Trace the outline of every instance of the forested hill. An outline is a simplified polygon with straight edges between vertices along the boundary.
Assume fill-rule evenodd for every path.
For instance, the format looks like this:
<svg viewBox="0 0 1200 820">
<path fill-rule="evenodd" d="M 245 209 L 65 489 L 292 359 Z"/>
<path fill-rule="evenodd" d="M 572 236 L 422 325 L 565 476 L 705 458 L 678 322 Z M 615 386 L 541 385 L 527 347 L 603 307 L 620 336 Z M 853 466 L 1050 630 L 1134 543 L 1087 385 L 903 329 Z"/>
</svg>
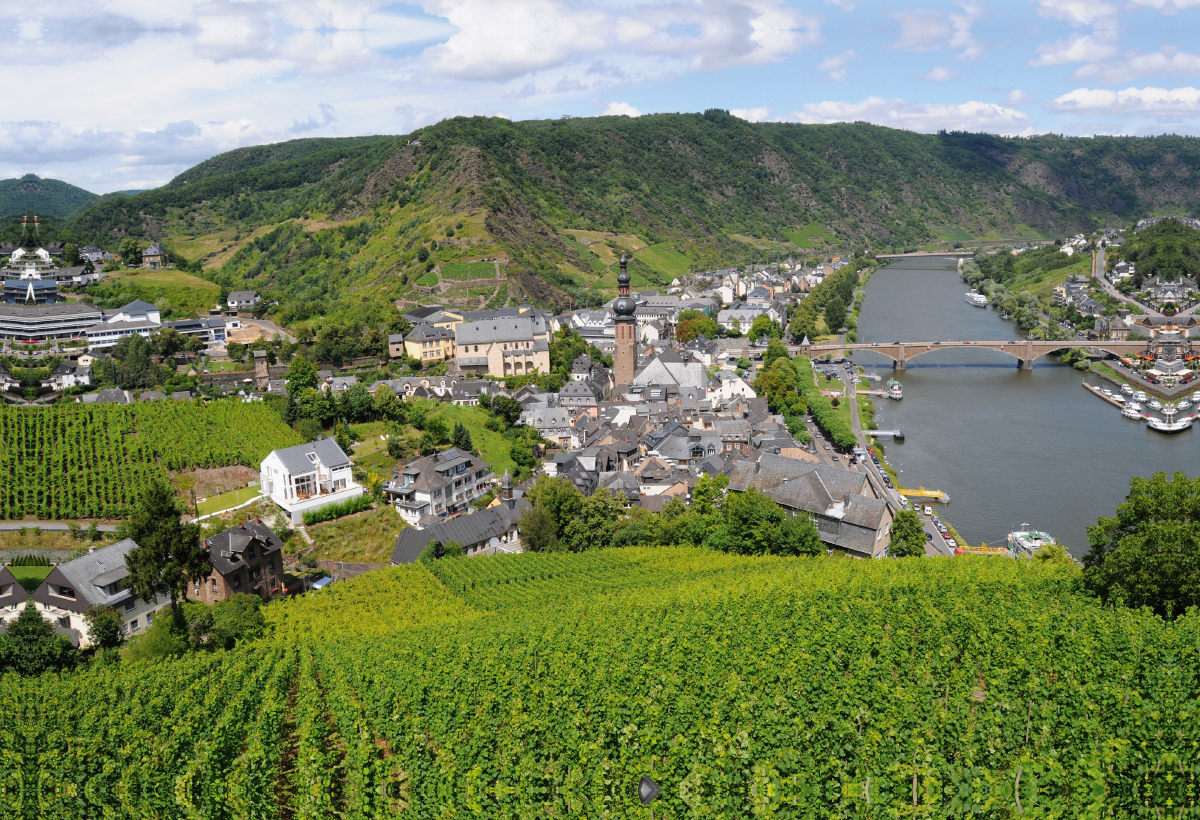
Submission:
<svg viewBox="0 0 1200 820">
<path fill-rule="evenodd" d="M 22 214 L 32 211 L 41 216 L 69 217 L 92 202 L 100 199 L 98 195 L 60 180 L 39 178 L 31 173 L 19 178 L 0 180 L 0 216 Z"/>
<path fill-rule="evenodd" d="M 593 302 L 611 288 L 611 264 L 621 250 L 635 253 L 635 283 L 659 284 L 692 267 L 741 260 L 773 258 L 806 249 L 901 250 L 933 240 L 1053 236 L 1162 211 L 1193 212 L 1200 197 L 1200 140 L 1189 138 L 1009 138 L 963 133 L 924 135 L 864 124 L 812 125 L 746 122 L 721 112 L 520 122 L 457 117 L 400 138 L 308 139 L 229 152 L 197 165 L 160 189 L 129 196 L 106 197 L 75 217 L 69 229 L 79 240 L 111 244 L 123 236 L 166 240 L 187 258 L 203 257 L 212 277 L 226 286 L 277 287 L 276 298 L 328 302 L 343 288 L 395 297 L 414 287 L 447 288 L 446 266 L 497 256 L 508 261 L 505 273 L 516 287 L 543 303 Z M 352 225 L 355 233 L 332 240 L 313 235 Z M 483 288 L 463 288 L 463 302 L 487 298 Z M 317 257 L 326 261 L 319 288 L 313 282 Z M 452 275 L 464 281 L 475 276 L 465 270 Z"/>
</svg>

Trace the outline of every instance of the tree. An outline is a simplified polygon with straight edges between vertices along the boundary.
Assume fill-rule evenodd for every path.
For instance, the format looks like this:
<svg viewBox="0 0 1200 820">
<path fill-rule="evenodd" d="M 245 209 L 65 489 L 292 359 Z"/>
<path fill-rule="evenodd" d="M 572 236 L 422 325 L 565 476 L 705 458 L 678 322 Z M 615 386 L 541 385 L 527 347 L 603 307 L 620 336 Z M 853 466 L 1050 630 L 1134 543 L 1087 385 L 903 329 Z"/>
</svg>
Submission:
<svg viewBox="0 0 1200 820">
<path fill-rule="evenodd" d="M 100 606 L 92 606 L 85 614 L 84 618 L 88 628 L 88 637 L 91 644 L 99 649 L 107 649 L 119 645 L 122 639 L 121 624 L 118 613 L 112 608 Z"/>
<path fill-rule="evenodd" d="M 377 417 L 389 421 L 397 421 L 404 413 L 403 403 L 387 385 L 382 384 L 377 386 L 373 401 L 373 409 Z"/>
<path fill-rule="evenodd" d="M 569 480 L 562 478 L 554 478 L 544 475 L 539 476 L 533 487 L 527 491 L 527 498 L 534 507 L 540 505 L 548 511 L 554 519 L 557 533 L 563 533 L 568 523 L 580 514 L 584 499 L 582 492 Z"/>
<path fill-rule="evenodd" d="M 303 418 L 294 426 L 298 434 L 307 442 L 315 441 L 318 438 L 323 435 L 324 429 L 320 423 L 314 419 L 308 418 Z"/>
<path fill-rule="evenodd" d="M 827 301 L 824 311 L 824 317 L 826 325 L 831 333 L 837 333 L 845 326 L 846 320 L 846 307 L 844 302 L 840 296 L 836 296 Z"/>
<path fill-rule="evenodd" d="M 134 508 L 130 519 L 129 536 L 137 545 L 126 554 L 126 564 L 129 571 L 129 586 L 142 600 L 150 601 L 163 591 L 170 596 L 172 609 L 177 610 L 180 599 L 185 598 L 188 583 L 201 581 L 213 571 L 207 553 L 200 545 L 198 524 L 182 524 L 181 519 L 182 511 L 169 484 L 162 480 L 154 480 L 144 489 L 142 497 Z"/>
<path fill-rule="evenodd" d="M 720 328 L 716 321 L 703 312 L 698 310 L 690 309 L 681 311 L 678 316 L 675 335 L 678 340 L 685 343 L 703 334 L 707 339 L 716 339 L 720 334 Z"/>
<path fill-rule="evenodd" d="M 517 400 L 507 396 L 494 396 L 491 401 L 491 412 L 503 419 L 510 426 L 514 424 L 520 417 L 523 408 Z"/>
<path fill-rule="evenodd" d="M 454 429 L 452 442 L 454 447 L 464 452 L 470 453 L 473 449 L 473 444 L 470 433 L 464 425 L 460 422 L 456 422 Z"/>
<path fill-rule="evenodd" d="M 289 392 L 295 392 L 303 388 L 316 388 L 318 381 L 317 370 L 304 356 L 295 356 L 292 361 L 286 375 Z"/>
<path fill-rule="evenodd" d="M 1184 473 L 1176 472 L 1169 481 L 1165 472 L 1157 472 L 1151 478 L 1133 477 L 1127 500 L 1119 506 L 1114 516 L 1101 519 L 1087 531 L 1091 549 L 1084 559 L 1084 581 L 1087 588 L 1106 602 L 1137 608 L 1145 606 L 1168 618 L 1180 615 L 1189 607 L 1200 604 L 1200 479 L 1188 479 Z"/>
<path fill-rule="evenodd" d="M 774 361 L 778 359 L 789 359 L 790 357 L 786 345 L 778 338 L 772 337 L 763 356 L 763 365 L 764 369 L 769 368 Z"/>
<path fill-rule="evenodd" d="M 519 521 L 519 529 L 522 545 L 525 550 L 533 552 L 553 552 L 564 548 L 558 538 L 558 529 L 557 524 L 552 513 L 541 504 L 535 504 L 526 508 Z"/>
<path fill-rule="evenodd" d="M 63 252 L 63 260 L 66 265 L 71 266 L 76 266 L 81 264 L 82 260 L 80 253 L 79 247 L 73 243 L 68 242 L 64 245 Z"/>
<path fill-rule="evenodd" d="M 889 551 L 893 557 L 924 557 L 926 540 L 922 521 L 914 510 L 902 510 L 896 514 L 892 527 Z"/>
<path fill-rule="evenodd" d="M 127 237 L 121 241 L 118 247 L 118 253 L 123 264 L 127 266 L 137 266 L 141 264 L 142 260 L 142 252 L 137 240 L 131 237 Z"/>
<path fill-rule="evenodd" d="M 123 389 L 134 389 L 151 387 L 159 382 L 159 371 L 152 361 L 150 344 L 143 336 L 135 332 L 121 339 L 112 349 L 111 356 L 117 363 L 115 382 Z"/>
<path fill-rule="evenodd" d="M 174 328 L 166 327 L 154 330 L 150 337 L 150 348 L 157 355 L 164 358 L 168 358 L 183 350 L 186 343 L 186 337 Z"/>
<path fill-rule="evenodd" d="M 339 402 L 343 415 L 351 421 L 362 422 L 369 420 L 373 410 L 373 398 L 364 384 L 355 384 L 341 395 Z"/>
<path fill-rule="evenodd" d="M 71 669 L 79 662 L 79 655 L 66 637 L 56 634 L 54 625 L 41 617 L 31 598 L 18 618 L 9 624 L 6 632 L 0 636 L 0 672 L 11 671 L 26 676 L 38 675 L 44 672 Z"/>
<path fill-rule="evenodd" d="M 764 336 L 775 336 L 776 332 L 770 317 L 763 313 L 756 317 L 753 322 L 748 333 L 748 337 L 751 343 L 755 343 Z"/>
<path fill-rule="evenodd" d="M 577 552 L 611 546 L 613 538 L 614 525 L 619 516 L 623 514 L 624 502 L 624 494 L 615 496 L 606 488 L 601 488 L 583 500 L 578 516 L 569 521 L 563 530 L 564 540 L 570 549 Z"/>
</svg>

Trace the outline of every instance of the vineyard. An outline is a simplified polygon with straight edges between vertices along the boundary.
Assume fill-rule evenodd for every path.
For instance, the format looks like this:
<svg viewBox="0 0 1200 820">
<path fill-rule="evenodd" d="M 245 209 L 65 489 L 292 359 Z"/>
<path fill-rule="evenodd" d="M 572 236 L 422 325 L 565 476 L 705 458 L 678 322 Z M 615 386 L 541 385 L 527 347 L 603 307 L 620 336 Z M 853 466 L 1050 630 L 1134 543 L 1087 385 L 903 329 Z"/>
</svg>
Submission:
<svg viewBox="0 0 1200 820">
<path fill-rule="evenodd" d="M 33 516 L 45 520 L 76 518 L 112 518 L 124 516 L 149 480 L 175 470 L 240 464 L 256 468 L 269 451 L 301 442 L 271 409 L 260 403 L 221 401 L 208 404 L 158 401 L 124 406 L 70 404 L 39 408 L 0 407 L 0 520 Z"/>
<path fill-rule="evenodd" d="M 649 818 L 635 797 L 638 778 L 650 774 L 663 788 L 655 817 L 1064 817 L 1193 816 L 1200 637 L 1195 612 L 1168 625 L 1148 612 L 1104 608 L 1077 593 L 1072 579 L 1048 565 L 977 558 L 879 562 L 744 557 L 665 547 L 557 555 L 460 559 L 374 572 L 302 599 L 274 603 L 266 609 L 272 636 L 228 653 L 0 683 L 0 703 L 13 728 L 0 735 L 0 816 L 40 818 L 472 818 L 578 817 Z"/>
</svg>

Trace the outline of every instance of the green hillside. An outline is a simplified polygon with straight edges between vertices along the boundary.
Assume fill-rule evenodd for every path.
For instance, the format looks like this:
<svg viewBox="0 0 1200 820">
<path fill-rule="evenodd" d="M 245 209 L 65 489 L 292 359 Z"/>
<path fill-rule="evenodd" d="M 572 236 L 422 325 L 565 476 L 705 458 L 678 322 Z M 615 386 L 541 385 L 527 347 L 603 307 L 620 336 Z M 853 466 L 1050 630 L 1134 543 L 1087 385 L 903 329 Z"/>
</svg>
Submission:
<svg viewBox="0 0 1200 820">
<path fill-rule="evenodd" d="M 0 215 L 13 215 L 34 212 L 40 217 L 69 217 L 99 199 L 98 195 L 60 180 L 39 178 L 31 173 L 16 179 L 0 180 Z"/>
<path fill-rule="evenodd" d="M 16 722 L 0 739 L 7 788 L 0 791 L 4 817 L 109 817 L 649 817 L 634 797 L 640 776 L 650 775 L 663 787 L 654 812 L 663 817 L 897 817 L 972 817 L 1128 817 L 1164 798 L 1147 780 L 1152 772 L 1190 766 L 1197 673 L 1195 612 L 1168 625 L 1147 611 L 1106 608 L 1078 593 L 1070 576 L 1041 562 L 972 558 L 864 562 L 829 559 L 747 558 L 690 549 L 661 548 L 465 559 L 379 571 L 266 609 L 270 635 L 232 651 L 88 668 L 77 673 L 0 681 L 0 708 Z"/>
<path fill-rule="evenodd" d="M 811 125 L 745 122 L 718 110 L 706 113 L 515 122 L 502 119 L 454 118 L 403 137 L 309 139 L 233 151 L 205 161 L 154 192 L 104 198 L 76 216 L 66 230 L 78 240 L 113 245 L 121 236 L 163 240 L 186 259 L 202 261 L 209 278 L 227 288 L 256 288 L 278 301 L 277 318 L 286 323 L 360 317 L 364 306 L 400 297 L 469 307 L 526 296 L 547 306 L 598 304 L 612 294 L 612 266 L 621 253 L 632 254 L 631 272 L 638 287 L 662 286 L 683 272 L 724 264 L 851 252 L 901 250 L 960 241 L 1060 236 L 1102 225 L 1125 224 L 1146 213 L 1193 213 L 1200 207 L 1200 188 L 1175 184 L 1181 176 L 1200 177 L 1200 139 L 1184 137 L 1074 139 L 1049 136 L 1021 139 L 962 133 L 919 134 L 865 124 Z M 462 264 L 498 256 L 507 287 L 464 285 Z"/>
</svg>

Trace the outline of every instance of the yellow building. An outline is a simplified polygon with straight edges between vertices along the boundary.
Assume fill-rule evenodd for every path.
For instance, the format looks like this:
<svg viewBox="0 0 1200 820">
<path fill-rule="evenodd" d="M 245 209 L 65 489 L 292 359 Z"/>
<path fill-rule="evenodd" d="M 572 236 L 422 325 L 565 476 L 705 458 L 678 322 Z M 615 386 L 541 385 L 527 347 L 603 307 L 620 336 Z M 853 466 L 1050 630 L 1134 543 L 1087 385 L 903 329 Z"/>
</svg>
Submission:
<svg viewBox="0 0 1200 820">
<path fill-rule="evenodd" d="M 405 355 L 411 358 L 420 360 L 425 363 L 455 358 L 455 335 L 452 330 L 428 324 L 420 324 L 404 337 L 403 345 Z"/>
</svg>

